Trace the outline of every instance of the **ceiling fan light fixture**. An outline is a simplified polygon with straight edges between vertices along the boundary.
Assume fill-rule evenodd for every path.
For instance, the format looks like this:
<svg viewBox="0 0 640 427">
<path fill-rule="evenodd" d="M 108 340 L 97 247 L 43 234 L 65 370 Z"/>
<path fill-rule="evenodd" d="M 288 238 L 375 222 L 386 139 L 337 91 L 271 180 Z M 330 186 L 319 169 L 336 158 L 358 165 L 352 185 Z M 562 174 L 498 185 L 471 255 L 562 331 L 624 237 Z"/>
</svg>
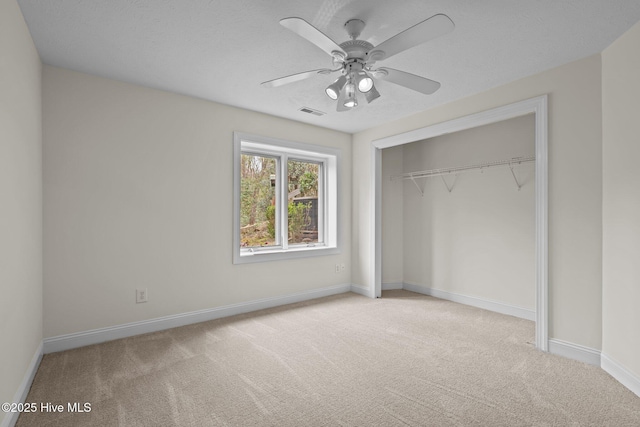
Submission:
<svg viewBox="0 0 640 427">
<path fill-rule="evenodd" d="M 355 84 L 350 81 L 346 84 L 345 89 L 345 94 L 347 98 L 354 98 L 355 96 Z"/>
<path fill-rule="evenodd" d="M 348 82 L 345 86 L 344 91 L 345 89 L 345 100 L 343 105 L 348 108 L 353 108 L 358 105 L 356 97 L 356 86 L 351 78 L 349 78 Z"/>
<path fill-rule="evenodd" d="M 325 91 L 328 97 L 334 100 L 337 100 L 339 96 L 340 92 L 343 88 L 344 87 L 347 80 L 345 76 L 343 75 L 326 88 Z"/>
<path fill-rule="evenodd" d="M 330 86 L 325 89 L 327 96 L 333 100 L 336 100 L 338 97 L 338 92 L 337 92 Z"/>
<path fill-rule="evenodd" d="M 348 98 L 345 100 L 344 105 L 345 107 L 352 108 L 356 107 L 358 104 L 356 99 L 355 96 L 354 97 Z"/>
<path fill-rule="evenodd" d="M 373 80 L 367 73 L 363 72 L 362 73 L 358 75 L 358 90 L 362 93 L 366 93 L 370 91 L 373 87 Z"/>
<path fill-rule="evenodd" d="M 370 90 L 364 94 L 367 103 L 371 103 L 374 100 L 380 97 L 380 94 L 375 87 L 372 86 L 371 90 Z"/>
</svg>

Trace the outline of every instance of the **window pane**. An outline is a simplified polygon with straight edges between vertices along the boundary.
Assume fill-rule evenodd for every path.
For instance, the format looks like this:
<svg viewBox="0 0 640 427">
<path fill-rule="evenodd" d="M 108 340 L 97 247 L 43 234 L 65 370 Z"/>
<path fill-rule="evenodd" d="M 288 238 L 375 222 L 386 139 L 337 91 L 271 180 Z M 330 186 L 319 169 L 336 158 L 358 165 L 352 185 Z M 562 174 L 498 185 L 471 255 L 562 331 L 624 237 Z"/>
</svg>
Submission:
<svg viewBox="0 0 640 427">
<path fill-rule="evenodd" d="M 273 246 L 277 244 L 277 226 L 275 205 L 276 201 L 275 181 L 276 177 L 276 158 L 253 155 L 241 154 L 241 161 L 240 229 L 241 247 L 256 247 Z"/>
<path fill-rule="evenodd" d="M 289 160 L 287 165 L 288 181 L 288 234 L 289 244 L 301 244 L 318 242 L 318 222 L 319 218 L 318 199 L 319 163 L 294 160 Z"/>
<path fill-rule="evenodd" d="M 338 218 L 338 194 L 340 149 L 279 140 L 234 132 L 234 145 L 233 186 L 235 190 L 233 205 L 234 241 L 233 263 L 238 264 L 300 258 L 339 253 Z"/>
</svg>

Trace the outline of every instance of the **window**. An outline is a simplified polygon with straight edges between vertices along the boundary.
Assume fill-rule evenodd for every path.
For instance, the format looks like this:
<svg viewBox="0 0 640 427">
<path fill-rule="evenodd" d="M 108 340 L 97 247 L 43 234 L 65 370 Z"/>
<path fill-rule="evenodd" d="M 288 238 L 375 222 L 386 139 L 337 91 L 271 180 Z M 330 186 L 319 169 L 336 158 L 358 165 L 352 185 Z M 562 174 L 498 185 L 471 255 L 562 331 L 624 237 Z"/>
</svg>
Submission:
<svg viewBox="0 0 640 427">
<path fill-rule="evenodd" d="M 338 169 L 339 149 L 310 145 L 235 132 L 234 137 L 234 263 L 258 262 L 338 253 L 337 231 Z"/>
</svg>

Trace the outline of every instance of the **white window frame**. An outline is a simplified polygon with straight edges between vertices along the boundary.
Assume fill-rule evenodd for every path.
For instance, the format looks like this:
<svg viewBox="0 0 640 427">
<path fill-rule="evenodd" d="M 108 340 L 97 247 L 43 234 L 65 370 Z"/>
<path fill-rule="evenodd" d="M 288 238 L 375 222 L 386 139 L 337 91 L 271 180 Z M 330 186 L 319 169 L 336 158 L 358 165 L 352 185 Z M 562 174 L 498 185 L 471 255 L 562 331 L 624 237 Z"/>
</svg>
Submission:
<svg viewBox="0 0 640 427">
<path fill-rule="evenodd" d="M 238 132 L 234 132 L 233 223 L 233 264 L 239 264 L 336 254 L 340 252 L 338 214 L 340 149 L 301 143 Z M 241 154 L 250 154 L 277 158 L 276 178 L 276 245 L 267 247 L 241 248 L 240 227 Z M 320 165 L 318 188 L 318 242 L 306 244 L 289 244 L 287 240 L 288 229 L 287 224 L 288 216 L 281 213 L 288 212 L 287 187 L 287 163 L 288 159 L 314 162 Z"/>
</svg>

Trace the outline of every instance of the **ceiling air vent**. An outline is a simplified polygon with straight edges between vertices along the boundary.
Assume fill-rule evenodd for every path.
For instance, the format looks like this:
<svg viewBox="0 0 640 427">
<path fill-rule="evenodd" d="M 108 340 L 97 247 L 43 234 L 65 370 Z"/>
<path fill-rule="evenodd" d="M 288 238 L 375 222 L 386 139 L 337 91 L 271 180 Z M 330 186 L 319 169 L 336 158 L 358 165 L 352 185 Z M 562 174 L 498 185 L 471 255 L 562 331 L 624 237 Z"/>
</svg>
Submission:
<svg viewBox="0 0 640 427">
<path fill-rule="evenodd" d="M 303 107 L 299 109 L 299 111 L 310 114 L 318 116 L 322 116 L 326 114 L 326 113 L 316 110 L 312 109 L 308 107 Z"/>
</svg>

